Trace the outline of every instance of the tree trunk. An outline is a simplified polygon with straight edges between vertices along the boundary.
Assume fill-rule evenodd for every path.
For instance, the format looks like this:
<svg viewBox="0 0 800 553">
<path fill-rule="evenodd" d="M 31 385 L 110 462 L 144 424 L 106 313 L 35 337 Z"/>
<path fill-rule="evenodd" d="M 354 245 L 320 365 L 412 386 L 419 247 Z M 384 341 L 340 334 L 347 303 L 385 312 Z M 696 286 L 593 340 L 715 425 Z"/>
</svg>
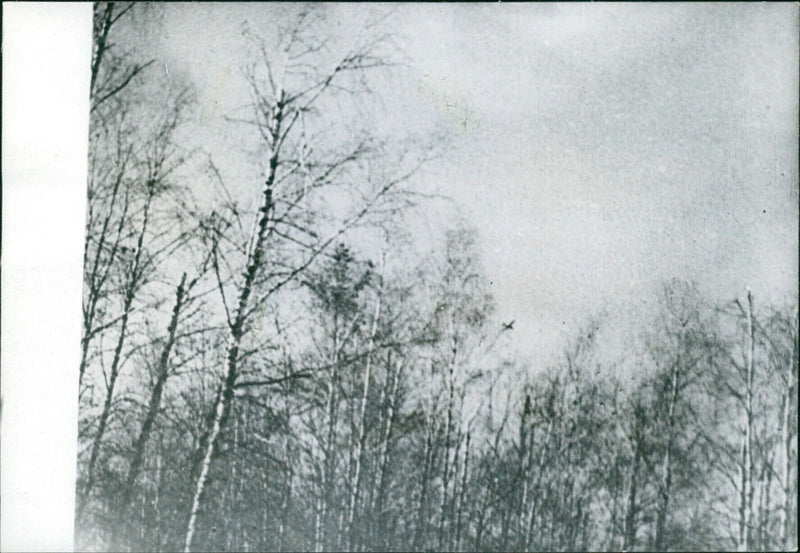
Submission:
<svg viewBox="0 0 800 553">
<path fill-rule="evenodd" d="M 460 494 L 456 518 L 456 528 L 455 551 L 461 551 L 462 520 L 462 514 L 465 495 L 468 479 L 470 444 L 470 439 L 471 435 L 469 430 L 466 435 L 465 451 L 465 455 Z"/>
<path fill-rule="evenodd" d="M 432 468 L 434 455 L 433 446 L 433 435 L 435 431 L 432 414 L 429 418 L 425 447 L 425 457 L 422 478 L 419 505 L 412 550 L 420 550 L 426 541 L 427 529 L 428 485 Z"/>
<path fill-rule="evenodd" d="M 611 508 L 609 524 L 606 534 L 606 540 L 604 549 L 608 551 L 615 547 L 619 526 L 620 503 L 619 499 L 621 483 L 620 466 L 619 458 L 616 457 L 613 472 L 613 480 L 611 493 Z"/>
<path fill-rule="evenodd" d="M 796 527 L 796 520 L 792 521 L 791 512 L 796 509 L 797 503 L 796 493 L 792 494 L 792 466 L 791 451 L 792 435 L 790 427 L 792 402 L 797 396 L 797 382 L 794 377 L 797 373 L 798 345 L 797 326 L 793 335 L 793 350 L 792 360 L 787 370 L 787 388 L 782 398 L 781 421 L 781 473 L 782 505 L 780 511 L 780 548 L 785 551 L 791 550 L 793 544 L 790 543 L 790 537 L 793 527 Z M 793 324 L 797 325 L 797 309 L 795 311 Z"/>
<path fill-rule="evenodd" d="M 378 463 L 379 471 L 376 490 L 377 498 L 373 511 L 377 519 L 377 537 L 374 542 L 380 541 L 384 549 L 388 549 L 389 545 L 386 536 L 385 502 L 387 481 L 387 473 L 389 454 L 389 445 L 392 438 L 392 431 L 396 416 L 395 406 L 397 402 L 398 386 L 401 376 L 401 365 L 391 377 L 391 389 L 389 393 L 386 420 Z M 392 360 L 390 354 L 387 364 L 391 367 Z"/>
<path fill-rule="evenodd" d="M 199 474 L 195 484 L 195 491 L 188 519 L 184 551 L 190 553 L 195 531 L 196 521 L 212 458 L 217 440 L 227 418 L 234 395 L 234 388 L 238 375 L 239 352 L 254 282 L 262 263 L 264 244 L 270 222 L 273 205 L 272 193 L 278 166 L 278 150 L 284 104 L 284 93 L 281 92 L 273 113 L 271 128 L 273 150 L 270 157 L 269 171 L 264 187 L 256 235 L 249 255 L 243 283 L 241 287 L 235 318 L 230 327 L 227 361 L 227 370 L 221 394 L 217 402 L 214 418 L 207 440 Z"/>
<path fill-rule="evenodd" d="M 324 452 L 324 460 L 322 476 L 322 500 L 320 509 L 317 514 L 319 530 L 315 546 L 315 551 L 320 552 L 331 546 L 328 544 L 329 534 L 328 522 L 330 505 L 333 494 L 333 482 L 335 469 L 336 437 L 336 422 L 338 405 L 338 353 L 339 349 L 338 338 L 338 327 L 335 320 L 334 325 L 333 348 L 330 370 L 329 386 L 326 405 L 327 427 L 327 433 Z"/>
<path fill-rule="evenodd" d="M 537 517 L 539 515 L 538 510 L 539 500 L 541 495 L 541 484 L 544 471 L 545 457 L 550 440 L 552 436 L 554 422 L 552 417 L 548 422 L 545 438 L 542 443 L 538 466 L 538 472 L 532 492 L 533 500 L 529 511 L 526 536 L 526 544 L 525 549 L 530 551 Z M 531 441 L 531 450 L 533 446 L 533 441 Z M 533 432 L 530 439 L 533 440 Z"/>
<path fill-rule="evenodd" d="M 477 551 L 482 550 L 482 539 L 486 526 L 485 521 L 488 514 L 488 509 L 491 502 L 493 492 L 490 485 L 484 496 L 485 500 L 480 507 L 475 525 L 476 529 L 473 549 Z"/>
<path fill-rule="evenodd" d="M 526 398 L 524 403 L 520 426 L 520 448 L 518 462 L 519 478 L 522 482 L 522 493 L 520 503 L 517 510 L 518 511 L 517 522 L 515 532 L 516 548 L 525 548 L 525 528 L 529 487 L 529 479 L 531 452 L 531 446 L 529 438 L 528 425 L 527 421 L 531 411 L 530 396 L 526 394 Z"/>
<path fill-rule="evenodd" d="M 360 472 L 365 442 L 365 419 L 371 373 L 371 366 L 372 356 L 370 352 L 366 358 L 358 426 L 358 435 L 354 459 L 355 465 L 351 482 L 351 489 L 346 530 L 348 551 L 352 548 L 354 537 L 352 528 L 355 512 L 360 490 Z M 376 300 L 372 326 L 370 334 L 369 351 L 371 352 L 374 346 L 374 341 L 381 308 L 381 293 L 379 289 Z"/>
<path fill-rule="evenodd" d="M 83 311 L 83 329 L 81 343 L 81 361 L 79 367 L 79 385 L 81 384 L 88 362 L 88 355 L 89 345 L 96 331 L 93 324 L 97 313 L 97 306 L 111 266 L 116 258 L 120 238 L 125 225 L 129 205 L 127 193 L 125 197 L 125 202 L 122 207 L 122 213 L 116 228 L 116 238 L 113 244 L 108 258 L 104 262 L 101 271 L 101 261 L 103 250 L 105 246 L 114 209 L 117 201 L 126 163 L 123 161 L 118 164 L 117 174 L 114 180 L 109 206 L 99 235 L 91 270 L 88 275 L 86 305 Z M 89 257 L 88 248 L 92 232 L 87 223 L 86 240 L 84 248 L 84 268 L 89 264 Z"/>
<path fill-rule="evenodd" d="M 107 38 L 113 21 L 112 17 L 114 8 L 114 2 L 107 2 L 102 18 L 102 23 L 100 27 L 100 33 L 94 38 L 94 50 L 91 68 L 90 87 L 90 97 L 94 98 L 95 94 L 95 86 L 96 80 L 106 47 Z"/>
<path fill-rule="evenodd" d="M 787 552 L 790 548 L 789 540 L 790 530 L 792 504 L 796 499 L 791 492 L 791 471 L 792 467 L 791 458 L 791 434 L 789 430 L 791 403 L 793 395 L 790 387 L 785 393 L 783 398 L 782 415 L 781 458 L 782 504 L 780 511 L 780 548 Z"/>
<path fill-rule="evenodd" d="M 635 423 L 633 441 L 634 439 L 634 452 L 633 465 L 630 478 L 629 487 L 629 495 L 625 523 L 625 533 L 623 547 L 623 551 L 630 551 L 636 546 L 637 522 L 637 516 L 638 512 L 637 499 L 639 470 L 641 459 L 641 431 L 638 419 Z"/>
<path fill-rule="evenodd" d="M 314 549 L 315 553 L 322 550 L 322 504 L 323 500 L 322 497 L 324 493 L 324 486 L 320 486 L 319 495 L 316 502 L 315 515 Z"/>
<path fill-rule="evenodd" d="M 738 551 L 749 551 L 751 543 L 752 509 L 753 487 L 753 455 L 752 451 L 753 433 L 753 387 L 754 327 L 752 315 L 752 294 L 748 291 L 747 298 L 748 302 L 747 317 L 748 348 L 745 389 L 745 407 L 743 415 L 744 432 L 741 447 L 740 482 L 739 532 Z"/>
<path fill-rule="evenodd" d="M 450 475 L 449 472 L 449 466 L 451 441 L 452 420 L 453 416 L 454 374 L 457 352 L 457 342 L 454 336 L 452 348 L 452 357 L 449 369 L 447 415 L 445 431 L 444 460 L 442 479 L 442 498 L 440 508 L 440 514 L 438 532 L 438 539 L 439 549 L 443 549 L 444 545 L 444 530 L 448 497 L 448 491 Z"/>
<path fill-rule="evenodd" d="M 154 192 L 154 188 L 150 186 L 144 208 L 142 226 L 138 236 L 136 250 L 126 286 L 120 329 L 115 348 L 109 376 L 104 404 L 98 426 L 97 432 L 93 441 L 89 463 L 87 469 L 87 477 L 76 517 L 77 522 L 81 520 L 84 510 L 89 499 L 89 495 L 95 483 L 95 474 L 94 470 L 98 459 L 101 445 L 109 418 L 115 386 L 119 374 L 122 351 L 127 334 L 127 327 L 135 296 L 141 283 L 141 257 L 144 240 L 149 220 L 149 211 Z"/>
<path fill-rule="evenodd" d="M 677 401 L 679 381 L 678 380 L 678 375 L 680 368 L 676 365 L 672 370 L 671 387 L 671 391 L 668 409 L 668 425 L 667 444 L 663 461 L 661 479 L 659 489 L 654 547 L 656 551 L 663 551 L 671 489 L 672 471 L 672 451 L 674 435 L 675 411 Z"/>
<path fill-rule="evenodd" d="M 772 454 L 769 459 L 765 460 L 762 468 L 760 480 L 759 531 L 759 548 L 763 551 L 767 551 L 771 549 L 768 527 L 771 514 L 771 498 L 772 476 L 774 471 L 773 467 Z"/>
<path fill-rule="evenodd" d="M 286 527 L 288 523 L 294 475 L 294 471 L 292 467 L 292 458 L 290 444 L 288 437 L 286 438 L 285 449 L 286 463 L 284 473 L 284 477 L 286 481 L 282 499 L 281 514 L 278 537 L 278 551 L 285 551 L 285 539 Z"/>
<path fill-rule="evenodd" d="M 118 521 L 113 532 L 112 543 L 117 543 L 117 538 L 121 529 L 124 525 L 127 513 L 133 493 L 134 486 L 143 462 L 146 445 L 159 410 L 164 389 L 169 373 L 169 357 L 175 341 L 175 336 L 180 312 L 184 302 L 185 294 L 186 273 L 184 272 L 176 292 L 176 299 L 168 329 L 168 334 L 159 361 L 157 373 L 157 379 L 152 391 L 147 413 L 134 448 L 134 452 L 124 487 L 122 491 L 122 499 L 119 508 Z"/>
<path fill-rule="evenodd" d="M 458 478 L 459 460 L 461 445 L 463 438 L 460 428 L 456 434 L 454 456 L 451 472 L 452 474 L 451 478 L 452 482 L 451 498 L 447 507 L 447 530 L 445 534 L 447 540 L 446 545 L 447 549 L 452 549 L 454 541 L 456 504 L 459 492 L 458 491 L 459 482 Z"/>
</svg>

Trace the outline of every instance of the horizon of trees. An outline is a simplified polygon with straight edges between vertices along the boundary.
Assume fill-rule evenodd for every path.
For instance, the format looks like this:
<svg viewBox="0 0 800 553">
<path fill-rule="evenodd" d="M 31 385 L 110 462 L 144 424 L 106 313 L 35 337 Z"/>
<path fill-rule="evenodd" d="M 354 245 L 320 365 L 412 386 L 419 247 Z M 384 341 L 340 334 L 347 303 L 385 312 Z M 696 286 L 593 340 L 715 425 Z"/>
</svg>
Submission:
<svg viewBox="0 0 800 553">
<path fill-rule="evenodd" d="M 246 192 L 233 190 L 211 157 L 186 144 L 182 135 L 196 108 L 196 91 L 180 77 L 155 74 L 130 37 L 132 25 L 160 9 L 153 4 L 96 3 L 91 77 L 90 148 L 81 360 L 76 542 L 77 550 L 385 551 L 720 550 L 791 550 L 797 547 L 797 442 L 798 304 L 764 305 L 750 294 L 721 304 L 704 297 L 696 285 L 678 279 L 662 284 L 653 313 L 610 359 L 602 341 L 615 320 L 600 313 L 573 335 L 556 361 L 542 368 L 508 355 L 505 346 L 514 324 L 498 321 L 475 230 L 468 222 L 455 223 L 423 256 L 415 255 L 409 213 L 424 213 L 428 200 L 413 184 L 437 154 L 436 137 L 382 137 L 350 108 L 375 100 L 371 78 L 395 66 L 390 22 L 378 14 L 343 45 L 328 37 L 325 10 L 301 4 L 286 10 L 266 39 L 249 29 L 243 32 L 254 53 L 242 79 L 251 96 L 250 115 L 237 127 L 258 153 L 251 172 L 261 175 Z"/>
</svg>

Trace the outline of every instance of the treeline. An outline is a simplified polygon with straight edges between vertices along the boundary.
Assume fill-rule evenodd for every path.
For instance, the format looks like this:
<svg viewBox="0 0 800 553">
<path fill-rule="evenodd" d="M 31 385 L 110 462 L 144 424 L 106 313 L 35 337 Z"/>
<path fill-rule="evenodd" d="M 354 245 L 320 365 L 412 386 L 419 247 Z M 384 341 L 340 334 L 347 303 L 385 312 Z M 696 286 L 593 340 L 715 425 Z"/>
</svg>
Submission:
<svg viewBox="0 0 800 553">
<path fill-rule="evenodd" d="M 187 83 L 152 70 L 157 64 L 139 53 L 135 28 L 157 17 L 157 5 L 97 3 L 95 11 L 80 397 L 76 546 L 80 550 L 449 550 L 771 550 L 797 547 L 797 306 L 761 306 L 750 296 L 725 304 L 706 301 L 694 286 L 677 281 L 664 285 L 652 314 L 612 357 L 602 346 L 613 319 L 598 317 L 572 338 L 559 361 L 546 368 L 507 358 L 504 347 L 514 324 L 497 321 L 474 230 L 464 223 L 454 226 L 423 255 L 414 254 L 412 212 L 419 213 L 425 201 L 411 183 L 432 153 L 421 141 L 387 140 L 353 113 L 372 100 L 370 76 L 392 67 L 391 37 L 382 18 L 371 19 L 342 46 L 328 39 L 325 10 L 298 6 L 263 37 L 246 30 L 254 56 L 244 75 L 253 102 L 240 136 L 256 145 L 252 183 L 237 187 L 187 139 L 197 97 Z"/>
</svg>

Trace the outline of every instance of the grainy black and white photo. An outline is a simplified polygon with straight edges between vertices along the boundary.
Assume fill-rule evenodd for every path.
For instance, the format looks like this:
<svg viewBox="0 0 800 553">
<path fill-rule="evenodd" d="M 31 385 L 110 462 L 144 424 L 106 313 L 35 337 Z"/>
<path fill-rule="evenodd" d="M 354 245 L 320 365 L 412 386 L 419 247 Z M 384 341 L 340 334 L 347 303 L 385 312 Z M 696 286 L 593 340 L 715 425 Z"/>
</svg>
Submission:
<svg viewBox="0 0 800 553">
<path fill-rule="evenodd" d="M 75 505 L 75 549 L 87 551 L 785 551 L 797 549 L 798 283 L 798 3 L 556 3 L 504 4 L 192 3 L 96 2 L 93 14 Z"/>
</svg>

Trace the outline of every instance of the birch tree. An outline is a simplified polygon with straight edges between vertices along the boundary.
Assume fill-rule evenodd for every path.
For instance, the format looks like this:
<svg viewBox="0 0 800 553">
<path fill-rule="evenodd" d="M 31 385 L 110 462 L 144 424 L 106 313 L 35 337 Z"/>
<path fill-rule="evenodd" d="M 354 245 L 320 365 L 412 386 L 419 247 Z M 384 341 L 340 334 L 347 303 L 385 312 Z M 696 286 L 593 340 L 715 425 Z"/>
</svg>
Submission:
<svg viewBox="0 0 800 553">
<path fill-rule="evenodd" d="M 364 138 L 337 150 L 315 140 L 311 131 L 326 115 L 326 99 L 344 86 L 346 93 L 361 84 L 366 71 L 387 65 L 381 51 L 382 35 L 373 33 L 368 24 L 357 34 L 352 44 L 338 51 L 328 50 L 318 28 L 320 13 L 304 6 L 293 23 L 279 32 L 280 42 L 273 54 L 263 42 L 259 44 L 259 62 L 248 71 L 248 81 L 252 92 L 254 117 L 249 120 L 263 140 L 266 152 L 265 174 L 253 225 L 243 249 L 233 302 L 229 302 L 222 287 L 222 304 L 232 306 L 228 313 L 228 350 L 221 391 L 203 443 L 200 467 L 189 512 L 184 549 L 191 550 L 210 466 L 219 436 L 225 427 L 242 367 L 244 339 L 251 329 L 254 316 L 279 291 L 299 278 L 322 252 L 347 230 L 379 206 L 413 171 L 398 170 L 373 185 L 351 211 L 325 237 L 311 229 L 308 209 L 315 193 L 342 182 L 356 184 L 351 179 L 358 162 L 376 154 L 376 148 Z M 294 256 L 285 257 L 294 248 Z"/>
<path fill-rule="evenodd" d="M 220 237 L 219 222 L 210 217 L 201 223 L 199 233 L 204 243 L 204 250 L 199 265 L 190 280 L 186 271 L 183 272 L 177 285 L 165 337 L 159 341 L 160 348 L 155 369 L 155 375 L 141 428 L 134 442 L 131 458 L 120 494 L 120 499 L 116 524 L 113 529 L 111 541 L 116 546 L 121 546 L 119 539 L 127 523 L 127 515 L 132 503 L 135 485 L 144 464 L 146 451 L 157 417 L 161 410 L 167 380 L 175 370 L 174 366 L 178 363 L 173 359 L 176 342 L 184 338 L 185 333 L 180 327 L 180 321 L 198 317 L 198 313 L 203 313 L 203 305 L 198 306 L 202 299 L 196 292 L 195 288 L 208 271 Z M 204 332 L 202 324 L 199 331 Z"/>
<path fill-rule="evenodd" d="M 793 313 L 789 309 L 773 311 L 764 324 L 759 326 L 761 341 L 766 349 L 770 375 L 780 390 L 778 409 L 772 410 L 778 420 L 777 428 L 779 433 L 777 458 L 779 463 L 780 499 L 777 544 L 780 549 L 787 551 L 796 546 L 797 540 L 796 528 L 797 516 L 797 485 L 796 472 L 791 469 L 796 466 L 797 452 L 797 401 L 798 371 L 798 322 L 797 305 Z"/>
<path fill-rule="evenodd" d="M 185 234 L 172 235 L 173 222 L 159 217 L 157 204 L 169 193 L 171 176 L 184 162 L 183 156 L 173 143 L 172 137 L 188 104 L 185 95 L 179 93 L 172 108 L 158 120 L 150 135 L 142 137 L 132 173 L 123 177 L 131 179 L 125 191 L 125 201 L 133 212 L 128 219 L 121 219 L 119 233 L 111 254 L 116 254 L 115 266 L 107 268 L 113 285 L 118 286 L 119 294 L 118 316 L 114 319 L 114 343 L 108 371 L 104 371 L 105 383 L 104 399 L 93 438 L 78 510 L 78 520 L 95 483 L 95 469 L 110 415 L 118 378 L 127 357 L 125 351 L 137 298 L 159 268 L 160 263 L 178 247 L 185 238 Z"/>
<path fill-rule="evenodd" d="M 737 302 L 747 319 L 747 335 L 746 358 L 744 372 L 744 384 L 740 395 L 745 399 L 742 411 L 742 438 L 741 442 L 739 520 L 738 551 L 748 551 L 752 545 L 752 539 L 751 535 L 754 485 L 753 447 L 754 441 L 754 408 L 753 403 L 755 339 L 755 329 L 753 317 L 753 300 L 751 292 L 747 291 L 747 308 L 743 307 Z"/>
<path fill-rule="evenodd" d="M 83 321 L 79 378 L 81 383 L 89 360 L 90 342 L 117 320 L 104 314 L 108 292 L 110 275 L 121 247 L 120 241 L 129 216 L 129 198 L 125 192 L 129 169 L 134 163 L 135 141 L 132 137 L 134 115 L 130 90 L 139 86 L 144 71 L 153 61 L 138 62 L 136 53 L 117 46 L 118 32 L 141 7 L 132 2 L 98 2 L 94 4 L 93 35 L 90 86 L 90 144 L 89 177 L 87 185 L 87 209 L 86 240 L 84 250 L 84 278 Z"/>
</svg>

